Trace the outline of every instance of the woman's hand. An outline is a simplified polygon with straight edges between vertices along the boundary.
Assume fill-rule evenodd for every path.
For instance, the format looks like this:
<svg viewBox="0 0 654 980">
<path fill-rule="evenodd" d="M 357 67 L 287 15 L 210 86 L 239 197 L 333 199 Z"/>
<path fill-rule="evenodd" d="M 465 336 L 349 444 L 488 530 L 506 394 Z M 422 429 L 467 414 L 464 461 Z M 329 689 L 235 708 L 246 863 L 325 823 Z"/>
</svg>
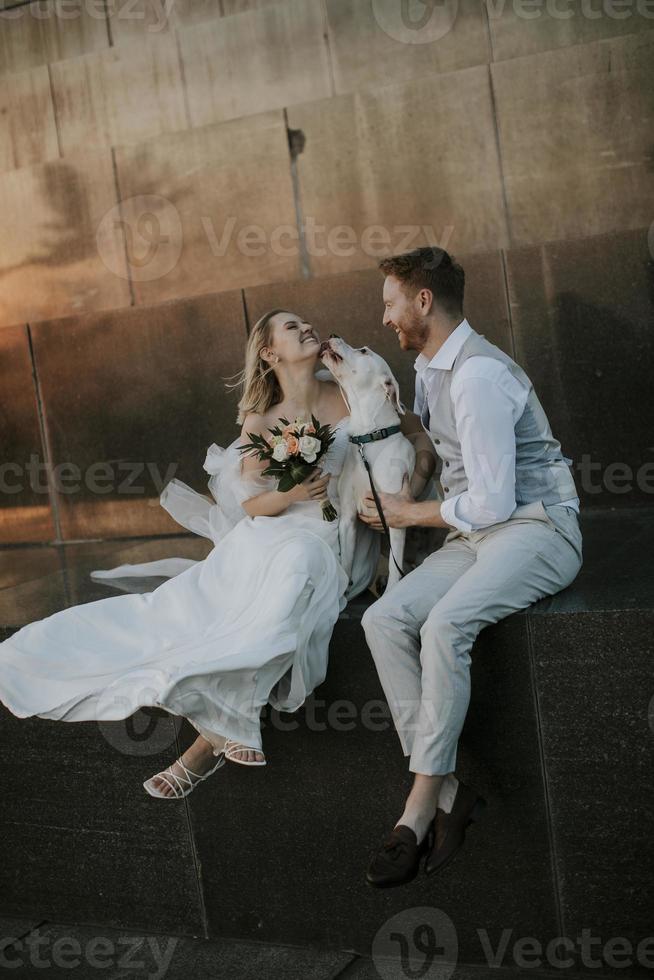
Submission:
<svg viewBox="0 0 654 980">
<path fill-rule="evenodd" d="M 320 467 L 316 467 L 308 477 L 300 483 L 295 485 L 286 495 L 293 502 L 308 500 L 314 500 L 321 501 L 327 497 L 327 486 L 329 482 L 331 474 L 323 474 Z"/>
</svg>

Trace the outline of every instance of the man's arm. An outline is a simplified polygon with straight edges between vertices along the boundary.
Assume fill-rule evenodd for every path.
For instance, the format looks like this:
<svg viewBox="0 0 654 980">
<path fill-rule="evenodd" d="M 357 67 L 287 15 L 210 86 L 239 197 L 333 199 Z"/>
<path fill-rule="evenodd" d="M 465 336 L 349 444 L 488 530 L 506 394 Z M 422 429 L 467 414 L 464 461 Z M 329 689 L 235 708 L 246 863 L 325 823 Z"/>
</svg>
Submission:
<svg viewBox="0 0 654 980">
<path fill-rule="evenodd" d="M 477 357 L 468 359 L 453 382 L 451 393 L 454 405 L 456 424 L 468 486 L 465 491 L 444 501 L 442 507 L 442 517 L 448 524 L 465 531 L 476 530 L 506 520 L 516 507 L 515 490 L 515 468 L 516 454 L 515 423 L 522 413 L 529 391 L 515 378 L 503 363 L 492 358 Z"/>
<path fill-rule="evenodd" d="M 465 531 L 476 529 L 507 519 L 515 508 L 515 422 L 523 410 L 528 392 L 511 374 L 505 365 L 493 358 L 475 357 L 468 360 L 455 379 L 451 391 L 455 412 L 455 419 L 468 485 L 467 490 L 444 501 L 414 501 L 406 488 L 399 494 L 380 494 L 380 500 L 389 527 L 426 526 L 458 528 Z M 380 528 L 373 499 L 365 501 L 367 511 L 371 506 L 375 517 L 373 521 L 361 514 L 362 520 Z"/>
</svg>

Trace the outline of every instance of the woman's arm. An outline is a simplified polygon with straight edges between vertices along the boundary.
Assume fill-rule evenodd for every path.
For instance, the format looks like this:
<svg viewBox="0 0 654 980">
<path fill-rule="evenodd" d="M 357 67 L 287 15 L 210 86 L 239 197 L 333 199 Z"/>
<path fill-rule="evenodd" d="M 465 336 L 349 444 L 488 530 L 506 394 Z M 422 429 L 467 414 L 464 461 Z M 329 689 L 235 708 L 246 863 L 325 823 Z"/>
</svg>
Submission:
<svg viewBox="0 0 654 980">
<path fill-rule="evenodd" d="M 416 463 L 410 486 L 411 496 L 415 499 L 420 496 L 434 472 L 438 458 L 431 439 L 425 430 L 418 415 L 406 409 L 405 415 L 400 415 L 401 432 L 413 443 L 416 454 Z"/>
<path fill-rule="evenodd" d="M 285 492 L 274 490 L 266 490 L 242 501 L 241 506 L 250 517 L 261 516 L 275 516 L 285 511 L 292 502 L 307 499 L 320 499 L 325 493 L 330 474 L 321 475 L 317 468 L 313 474 L 302 483 Z M 254 433 L 267 436 L 268 431 L 260 415 L 252 412 L 244 421 L 241 432 L 241 444 L 251 441 L 246 433 Z M 268 465 L 267 461 L 259 460 L 257 456 L 244 453 L 241 459 L 241 470 L 243 477 L 258 477 Z"/>
</svg>

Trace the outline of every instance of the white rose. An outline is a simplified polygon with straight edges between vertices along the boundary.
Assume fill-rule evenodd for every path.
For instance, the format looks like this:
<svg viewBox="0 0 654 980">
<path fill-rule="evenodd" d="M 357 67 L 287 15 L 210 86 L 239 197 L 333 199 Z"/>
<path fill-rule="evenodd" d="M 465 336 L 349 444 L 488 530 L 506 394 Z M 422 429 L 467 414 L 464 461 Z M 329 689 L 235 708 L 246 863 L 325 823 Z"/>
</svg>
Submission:
<svg viewBox="0 0 654 980">
<path fill-rule="evenodd" d="M 314 462 L 317 456 L 317 453 L 321 446 L 320 440 L 317 439 L 311 436 L 302 436 L 299 440 L 299 449 L 300 453 L 306 462 Z"/>
<path fill-rule="evenodd" d="M 285 442 L 283 441 L 274 446 L 272 456 L 275 461 L 281 462 L 285 461 L 289 457 L 288 448 Z"/>
</svg>

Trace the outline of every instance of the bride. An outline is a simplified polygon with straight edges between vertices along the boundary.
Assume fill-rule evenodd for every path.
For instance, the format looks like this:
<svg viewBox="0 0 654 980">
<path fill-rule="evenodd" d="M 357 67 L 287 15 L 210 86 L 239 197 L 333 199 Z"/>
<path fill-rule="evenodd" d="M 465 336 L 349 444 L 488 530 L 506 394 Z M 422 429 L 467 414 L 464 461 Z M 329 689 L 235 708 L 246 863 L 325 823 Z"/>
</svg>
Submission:
<svg viewBox="0 0 654 980">
<path fill-rule="evenodd" d="M 328 376 L 318 377 L 320 341 L 312 325 L 286 310 L 274 310 L 261 317 L 250 333 L 238 384 L 242 390 L 237 421 L 243 425 L 240 435 L 225 449 L 212 444 L 204 462 L 214 503 L 175 478 L 164 488 L 159 501 L 180 524 L 213 540 L 214 547 L 204 561 L 176 558 L 91 572 L 92 577 L 118 586 L 131 576 L 163 575 L 166 580 L 152 591 L 113 596 L 68 608 L 22 627 L 0 645 L 0 700 L 18 717 L 32 716 L 67 721 L 124 719 L 143 706 L 156 706 L 187 719 L 200 734 L 177 760 L 142 784 L 152 797 L 180 799 L 227 760 L 248 765 L 266 765 L 261 739 L 260 712 L 265 703 L 284 711 L 296 711 L 326 675 L 329 643 L 336 620 L 349 599 L 368 588 L 376 572 L 380 536 L 364 522 L 358 522 L 355 561 L 351 581 L 339 562 L 338 520 L 324 521 L 320 504 L 327 495 L 338 511 L 338 478 L 347 449 L 349 411 L 338 384 Z M 255 432 L 267 436 L 280 417 L 310 419 L 311 414 L 334 429 L 335 439 L 310 476 L 287 493 L 275 490 L 276 478 L 261 474 L 267 463 L 237 449 Z"/>
</svg>

